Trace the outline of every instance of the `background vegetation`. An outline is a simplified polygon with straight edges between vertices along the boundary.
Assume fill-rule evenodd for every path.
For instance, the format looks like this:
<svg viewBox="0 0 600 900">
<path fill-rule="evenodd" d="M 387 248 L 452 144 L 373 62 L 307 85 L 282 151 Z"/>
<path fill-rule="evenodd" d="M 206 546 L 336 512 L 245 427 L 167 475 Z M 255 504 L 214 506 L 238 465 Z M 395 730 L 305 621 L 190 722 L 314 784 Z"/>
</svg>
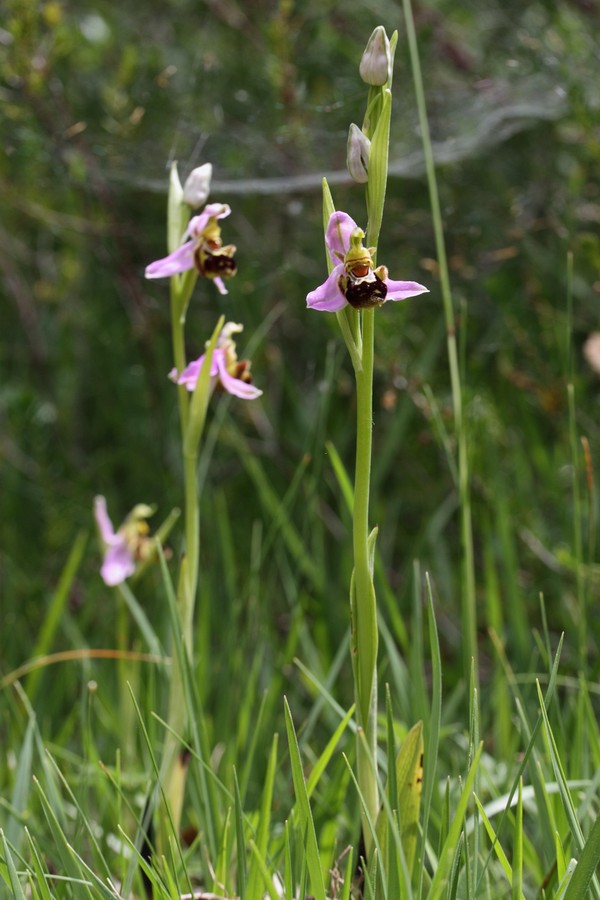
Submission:
<svg viewBox="0 0 600 900">
<path fill-rule="evenodd" d="M 347 709 L 353 696 L 346 643 L 350 519 L 332 462 L 331 444 L 351 472 L 354 447 L 354 400 L 349 363 L 334 318 L 305 310 L 305 295 L 324 275 L 320 178 L 329 172 L 337 206 L 362 221 L 361 195 L 344 174 L 347 126 L 361 118 L 365 99 L 356 64 L 374 25 L 399 28 L 391 150 L 392 170 L 379 255 L 395 276 L 428 283 L 431 294 L 383 311 L 378 318 L 373 516 L 379 525 L 380 603 L 389 634 L 382 657 L 382 681 L 394 681 L 396 714 L 409 726 L 419 711 L 395 647 L 409 663 L 415 650 L 414 560 L 431 575 L 442 651 L 448 739 L 441 747 L 441 773 L 461 772 L 468 726 L 468 662 L 461 653 L 459 524 L 452 466 L 454 436 L 443 316 L 411 77 L 400 7 L 386 0 L 343 5 L 328 0 L 126 4 L 7 0 L 0 33 L 1 151 L 0 508 L 0 676 L 40 653 L 83 648 L 146 648 L 118 595 L 103 586 L 91 512 L 94 493 L 104 493 L 116 522 L 137 502 L 156 503 L 161 519 L 181 501 L 175 393 L 166 376 L 171 366 L 167 284 L 143 281 L 144 265 L 164 254 L 167 166 L 177 159 L 182 175 L 206 160 L 215 167 L 212 197 L 234 207 L 224 236 L 238 246 L 239 273 L 224 300 L 209 286 L 196 293 L 187 349 L 196 357 L 221 312 L 243 323 L 262 400 L 249 406 L 223 399 L 213 405 L 202 470 L 202 566 L 198 626 L 198 684 L 217 765 L 222 773 L 249 743 L 264 689 L 269 688 L 248 797 L 259 796 L 272 731 L 283 730 L 281 696 L 287 693 L 296 720 L 321 747 L 337 718 L 315 701 L 315 688 L 292 662 L 297 655 Z M 478 592 L 483 721 L 486 750 L 510 764 L 517 750 L 498 645 L 535 702 L 534 674 L 547 668 L 546 651 L 566 632 L 561 661 L 565 709 L 583 677 L 597 709 L 598 650 L 595 469 L 599 443 L 599 381 L 582 348 L 599 326 L 600 250 L 599 6 L 595 0 L 463 3 L 430 0 L 415 7 L 459 328 L 470 458 Z M 144 709 L 159 709 L 165 688 L 152 666 L 88 660 L 46 667 L 24 682 L 42 736 L 80 787 L 97 778 L 96 759 L 113 764 L 119 747 L 133 788 L 144 788 L 150 768 L 125 683 L 131 680 Z M 21 697 L 6 688 L 0 697 L 0 740 L 13 750 L 21 745 L 29 719 Z M 158 635 L 168 635 L 168 615 L 158 570 L 133 587 Z M 9 756 L 0 781 L 10 797 L 16 762 Z M 567 384 L 573 377 L 575 417 L 569 415 Z M 600 764 L 591 753 L 582 778 Z M 350 813 L 338 833 L 353 834 Z M 70 553 L 73 570 L 60 586 Z"/>
</svg>

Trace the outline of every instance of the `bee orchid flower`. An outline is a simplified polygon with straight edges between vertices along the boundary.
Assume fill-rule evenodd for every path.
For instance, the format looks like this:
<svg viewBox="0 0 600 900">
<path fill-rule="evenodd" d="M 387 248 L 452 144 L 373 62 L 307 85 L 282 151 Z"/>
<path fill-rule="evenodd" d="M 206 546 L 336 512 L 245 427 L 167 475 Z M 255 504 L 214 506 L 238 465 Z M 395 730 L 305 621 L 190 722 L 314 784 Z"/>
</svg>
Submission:
<svg viewBox="0 0 600 900">
<path fill-rule="evenodd" d="M 236 249 L 234 245 L 223 245 L 219 220 L 228 216 L 231 211 L 228 204 L 212 203 L 207 205 L 201 213 L 191 218 L 182 238 L 183 243 L 171 254 L 148 265 L 145 271 L 145 277 L 149 279 L 168 277 L 196 268 L 201 275 L 213 281 L 221 294 L 228 292 L 222 279 L 234 276 L 237 268 L 234 256 Z"/>
<path fill-rule="evenodd" d="M 148 558 L 155 551 L 154 540 L 148 536 L 148 525 L 146 520 L 153 512 L 153 508 L 144 504 L 137 504 L 116 532 L 107 511 L 106 501 L 103 496 L 96 496 L 94 503 L 94 514 L 104 548 L 104 556 L 100 573 L 106 585 L 116 586 L 134 574 L 138 563 Z"/>
<path fill-rule="evenodd" d="M 220 388 L 233 395 L 243 399 L 255 399 L 263 393 L 251 383 L 250 362 L 246 360 L 238 360 L 235 343 L 231 336 L 242 331 L 244 326 L 229 321 L 223 328 L 219 337 L 213 354 L 210 373 L 213 388 Z M 169 376 L 175 383 L 185 386 L 189 392 L 194 391 L 205 356 L 203 353 L 199 358 L 191 362 L 179 375 L 176 369 L 172 370 Z"/>
<path fill-rule="evenodd" d="M 349 304 L 356 309 L 379 307 L 389 300 L 398 301 L 429 291 L 426 287 L 414 281 L 396 281 L 389 278 L 387 268 L 382 265 L 375 268 L 373 260 L 374 248 L 367 248 L 362 244 L 365 234 L 346 212 L 336 211 L 330 216 L 325 237 L 328 252 L 334 267 L 325 282 L 307 295 L 307 307 L 322 311 L 337 312 Z"/>
</svg>

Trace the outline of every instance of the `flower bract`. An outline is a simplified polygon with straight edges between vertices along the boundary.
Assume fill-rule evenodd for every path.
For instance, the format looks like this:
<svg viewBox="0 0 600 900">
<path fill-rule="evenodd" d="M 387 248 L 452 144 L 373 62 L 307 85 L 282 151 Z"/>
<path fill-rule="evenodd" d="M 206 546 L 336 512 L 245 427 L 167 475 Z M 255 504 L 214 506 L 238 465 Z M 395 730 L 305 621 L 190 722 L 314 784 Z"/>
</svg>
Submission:
<svg viewBox="0 0 600 900">
<path fill-rule="evenodd" d="M 107 511 L 106 501 L 103 496 L 96 496 L 94 503 L 94 513 L 104 548 L 104 555 L 100 573 L 107 586 L 116 586 L 135 573 L 137 562 L 148 558 L 154 550 L 154 541 L 148 537 L 148 526 L 146 520 L 153 512 L 152 508 L 144 504 L 137 505 L 116 532 Z"/>
<path fill-rule="evenodd" d="M 235 342 L 231 335 L 243 331 L 243 325 L 229 322 L 224 326 L 218 339 L 212 358 L 210 374 L 213 387 L 220 388 L 233 395 L 243 399 L 255 399 L 263 393 L 251 383 L 250 362 L 246 360 L 238 360 Z M 177 384 L 185 386 L 191 392 L 195 389 L 199 374 L 206 355 L 202 354 L 199 358 L 190 363 L 179 375 L 175 369 L 169 375 Z"/>
<path fill-rule="evenodd" d="M 396 281 L 389 278 L 387 268 L 383 265 L 375 268 L 373 260 L 374 249 L 363 246 L 364 233 L 346 212 L 336 211 L 330 217 L 325 236 L 328 252 L 334 267 L 325 282 L 307 295 L 307 306 L 313 309 L 332 312 L 340 311 L 348 304 L 357 309 L 378 307 L 388 300 L 398 301 L 429 291 L 426 287 L 414 281 Z"/>
<path fill-rule="evenodd" d="M 236 249 L 235 245 L 223 245 L 219 220 L 228 216 L 231 211 L 228 204 L 212 203 L 206 206 L 203 211 L 190 220 L 182 239 L 184 241 L 174 252 L 163 258 L 152 263 L 146 267 L 145 276 L 150 279 L 172 276 L 196 268 L 201 275 L 213 281 L 222 295 L 228 292 L 222 279 L 235 275 L 237 268 L 234 256 Z"/>
</svg>

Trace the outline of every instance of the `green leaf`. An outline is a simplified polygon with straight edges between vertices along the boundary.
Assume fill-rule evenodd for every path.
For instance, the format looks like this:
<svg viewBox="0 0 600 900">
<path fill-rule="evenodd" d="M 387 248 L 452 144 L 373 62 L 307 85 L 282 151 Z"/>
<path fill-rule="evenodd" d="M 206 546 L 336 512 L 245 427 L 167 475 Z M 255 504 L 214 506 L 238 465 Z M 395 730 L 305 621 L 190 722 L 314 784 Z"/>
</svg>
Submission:
<svg viewBox="0 0 600 900">
<path fill-rule="evenodd" d="M 286 697 L 284 703 L 286 727 L 296 802 L 302 832 L 305 836 L 306 852 L 306 860 L 312 888 L 316 900 L 326 900 L 326 897 L 320 860 L 318 844 L 303 772 L 301 757 L 290 709 Z"/>
<path fill-rule="evenodd" d="M 474 795 L 474 800 L 479 811 L 480 816 L 493 848 L 509 883 L 512 883 L 513 878 L 512 873 L 512 868 L 508 859 L 498 839 L 496 834 L 483 806 L 476 795 Z"/>
<path fill-rule="evenodd" d="M 58 585 L 52 596 L 49 607 L 43 618 L 43 623 L 36 643 L 32 653 L 32 657 L 44 656 L 50 649 L 59 624 L 63 616 L 75 577 L 79 569 L 87 542 L 87 534 L 79 533 L 75 540 L 66 563 L 61 573 Z M 27 680 L 27 693 L 30 700 L 33 705 L 43 669 L 33 670 Z"/>
<path fill-rule="evenodd" d="M 36 718 L 30 716 L 24 738 L 18 753 L 18 763 L 11 801 L 11 812 L 6 827 L 6 838 L 9 843 L 19 850 L 23 832 L 19 817 L 27 811 L 30 794 L 33 752 L 36 726 Z"/>
<path fill-rule="evenodd" d="M 26 827 L 25 832 L 30 846 L 31 852 L 32 863 L 35 875 L 38 890 L 42 900 L 53 900 L 49 890 L 40 852 L 33 838 Z"/>
<path fill-rule="evenodd" d="M 441 853 L 438 864 L 431 883 L 428 900 L 437 900 L 442 897 L 450 881 L 450 877 L 455 855 L 461 836 L 467 807 L 471 794 L 477 768 L 482 752 L 482 745 L 480 745 L 475 755 L 456 809 L 454 813 L 454 817 Z"/>
<path fill-rule="evenodd" d="M 0 830 L 4 859 L 8 873 L 10 886 L 12 891 L 12 895 L 15 900 L 26 900 L 26 896 L 21 885 L 16 867 L 4 832 Z"/>
<path fill-rule="evenodd" d="M 234 810 L 236 837 L 237 859 L 237 889 L 239 896 L 239 900 L 245 900 L 247 891 L 246 855 L 245 848 L 243 813 L 237 773 L 236 768 L 233 769 L 234 785 L 234 797 L 235 801 Z"/>
<path fill-rule="evenodd" d="M 409 731 L 402 744 L 396 760 L 397 804 L 401 830 L 401 839 L 408 872 L 412 875 L 416 852 L 419 829 L 419 815 L 422 792 L 423 776 L 423 722 L 418 722 Z"/>
<path fill-rule="evenodd" d="M 218 338 L 223 328 L 225 317 L 221 315 L 205 350 L 205 355 L 192 396 L 189 413 L 189 419 L 185 438 L 184 455 L 189 458 L 195 458 L 204 426 L 210 394 L 210 371 L 214 352 Z"/>
<path fill-rule="evenodd" d="M 262 859 L 266 859 L 271 819 L 271 810 L 274 784 L 277 762 L 278 733 L 275 733 L 273 738 L 264 785 L 258 824 L 257 836 L 255 842 L 258 856 Z M 261 880 L 261 873 L 255 862 L 257 858 L 255 854 L 248 876 L 248 894 L 250 898 L 259 897 L 259 888 Z"/>
<path fill-rule="evenodd" d="M 517 806 L 515 824 L 512 875 L 512 900 L 523 900 L 522 886 L 523 848 L 523 788 L 522 777 L 519 781 Z"/>
<path fill-rule="evenodd" d="M 387 185 L 389 142 L 392 93 L 387 89 L 382 92 L 382 101 L 381 110 L 372 140 L 369 161 L 369 177 L 367 185 L 367 198 L 368 224 L 366 236 L 367 247 L 377 247 L 382 220 Z"/>
<path fill-rule="evenodd" d="M 584 897 L 589 889 L 600 861 L 600 817 L 597 817 L 586 841 L 564 896 L 564 900 L 577 900 Z"/>
</svg>

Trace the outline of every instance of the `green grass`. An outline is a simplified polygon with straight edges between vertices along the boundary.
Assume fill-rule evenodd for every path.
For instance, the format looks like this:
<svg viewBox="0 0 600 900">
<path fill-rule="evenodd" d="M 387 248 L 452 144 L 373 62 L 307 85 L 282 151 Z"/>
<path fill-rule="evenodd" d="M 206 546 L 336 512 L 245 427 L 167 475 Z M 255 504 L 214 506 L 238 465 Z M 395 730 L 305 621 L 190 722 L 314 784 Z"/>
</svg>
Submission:
<svg viewBox="0 0 600 900">
<path fill-rule="evenodd" d="M 239 273 L 228 298 L 216 300 L 206 285 L 190 309 L 189 342 L 198 350 L 222 314 L 244 318 L 248 354 L 265 397 L 253 407 L 216 394 L 209 403 L 199 462 L 201 550 L 192 665 L 179 627 L 176 584 L 183 529 L 179 516 L 182 479 L 168 336 L 167 292 L 129 293 L 160 240 L 164 205 L 134 187 L 91 195 L 84 146 L 66 161 L 46 148 L 53 87 L 80 63 L 91 74 L 88 98 L 67 94 L 68 123 L 89 121 L 95 148 L 111 133 L 127 145 L 130 116 L 119 104 L 136 95 L 135 72 L 160 110 L 152 42 L 133 41 L 119 71 L 107 74 L 70 11 L 52 27 L 52 8 L 44 13 L 52 78 L 39 82 L 28 63 L 38 40 L 33 22 L 15 6 L 8 24 L 22 35 L 2 63 L 9 116 L 32 162 L 27 181 L 5 160 L 0 165 L 14 235 L 0 232 L 0 251 L 18 302 L 7 314 L 7 336 L 25 319 L 25 340 L 0 339 L 7 372 L 0 389 L 3 454 L 0 676 L 0 898 L 202 897 L 402 900 L 600 898 L 600 768 L 597 519 L 598 381 L 581 356 L 582 340 L 598 326 L 597 148 L 586 73 L 587 19 L 569 3 L 490 11 L 483 28 L 476 12 L 439 8 L 437 25 L 413 23 L 407 1 L 396 55 L 401 95 L 392 115 L 392 159 L 405 151 L 411 76 L 416 84 L 427 171 L 424 181 L 388 182 L 379 258 L 431 286 L 429 296 L 378 311 L 375 362 L 372 524 L 379 528 L 373 574 L 379 603 L 379 709 L 377 774 L 382 805 L 376 821 L 368 814 L 358 783 L 349 624 L 355 403 L 349 362 L 334 320 L 304 310 L 304 295 L 323 275 L 320 199 L 307 193 L 298 218 L 281 198 L 236 197 Z M 499 85 L 506 57 L 524 68 L 529 52 L 552 53 L 571 103 L 569 113 L 460 165 L 436 168 L 426 126 L 440 128 L 439 99 L 468 84 L 436 57 L 463 31 L 490 54 L 490 80 Z M 364 26 L 350 9 L 343 25 L 328 11 L 322 35 L 302 47 L 312 68 L 293 102 L 279 94 L 292 65 L 295 30 L 283 3 L 273 21 L 260 22 L 251 38 L 274 67 L 244 74 L 257 116 L 266 90 L 286 153 L 320 167 L 318 138 L 305 147 L 305 120 L 331 105 L 321 59 L 337 59 L 340 71 L 326 74 L 345 98 Z M 117 516 L 138 501 L 159 501 L 165 556 L 114 592 L 99 579 L 100 550 L 92 532 L 91 498 L 105 490 Z M 175 826 L 160 776 L 172 746 L 186 784 L 181 830 Z M 208 94 L 192 104 L 218 128 L 213 99 L 222 94 L 207 63 Z M 244 32 L 208 22 L 216 47 L 236 45 Z M 220 165 L 242 171 L 238 143 L 221 139 Z M 182 715 L 167 718 L 173 668 L 181 679 Z M 309 2 L 295 24 L 310 33 L 321 9 Z M 356 192 L 341 185 L 335 201 L 355 214 Z M 242 100 L 223 95 L 226 122 L 235 120 Z M 360 833 L 361 812 L 375 850 L 367 861 Z M 221 55 L 236 85 L 240 52 Z M 354 97 L 343 101 L 336 136 Z M 197 52 L 179 32 L 182 53 Z"/>
</svg>

